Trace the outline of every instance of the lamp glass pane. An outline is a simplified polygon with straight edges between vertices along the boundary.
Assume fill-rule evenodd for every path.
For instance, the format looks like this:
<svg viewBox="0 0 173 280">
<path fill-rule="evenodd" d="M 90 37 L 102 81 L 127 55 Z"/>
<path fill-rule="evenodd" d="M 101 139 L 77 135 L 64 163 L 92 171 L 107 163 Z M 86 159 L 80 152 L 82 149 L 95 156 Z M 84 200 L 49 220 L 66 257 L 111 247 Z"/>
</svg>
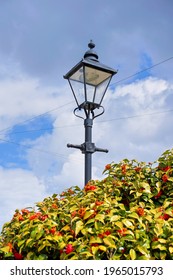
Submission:
<svg viewBox="0 0 173 280">
<path fill-rule="evenodd" d="M 83 83 L 73 80 L 70 79 L 69 81 L 71 85 L 74 96 L 78 106 L 82 104 L 85 100 L 84 85 Z"/>
<path fill-rule="evenodd" d="M 104 70 L 100 70 L 87 66 L 86 65 L 84 69 L 85 71 L 85 80 L 86 84 L 94 86 L 98 86 L 101 83 L 108 78 L 112 76 L 113 75 L 107 72 L 102 71 Z"/>
<path fill-rule="evenodd" d="M 79 82 L 84 83 L 84 76 L 83 65 L 82 67 L 78 69 L 75 73 L 71 75 L 69 79 L 74 81 L 78 81 Z"/>
<path fill-rule="evenodd" d="M 88 84 L 86 84 L 86 97 L 88 102 L 94 102 L 94 98 L 96 87 L 94 86 L 92 86 Z"/>
<path fill-rule="evenodd" d="M 111 79 L 111 77 L 110 77 L 97 86 L 95 95 L 94 100 L 93 102 L 98 104 L 101 105 L 102 100 L 106 91 L 108 85 Z"/>
<path fill-rule="evenodd" d="M 71 86 L 77 105 L 79 106 L 85 102 L 90 102 L 102 105 L 101 104 L 103 98 L 108 85 L 112 76 L 112 74 L 104 71 L 105 70 L 100 70 L 96 69 L 91 66 L 82 65 L 82 66 L 69 77 L 69 82 Z"/>
</svg>

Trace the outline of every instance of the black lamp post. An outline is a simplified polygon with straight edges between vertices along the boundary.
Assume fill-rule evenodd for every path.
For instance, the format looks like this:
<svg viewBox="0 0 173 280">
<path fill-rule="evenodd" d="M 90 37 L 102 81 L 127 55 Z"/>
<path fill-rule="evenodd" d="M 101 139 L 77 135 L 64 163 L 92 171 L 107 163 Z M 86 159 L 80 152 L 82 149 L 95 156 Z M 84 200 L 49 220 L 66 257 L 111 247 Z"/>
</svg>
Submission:
<svg viewBox="0 0 173 280">
<path fill-rule="evenodd" d="M 75 116 L 79 117 L 84 119 L 85 135 L 85 142 L 80 145 L 67 144 L 67 147 L 76 148 L 81 150 L 81 152 L 85 154 L 85 183 L 86 185 L 91 178 L 92 162 L 92 154 L 97 151 L 102 152 L 108 152 L 108 150 L 106 149 L 97 148 L 93 142 L 92 144 L 92 131 L 93 119 L 103 114 L 105 109 L 101 105 L 103 99 L 112 77 L 117 71 L 100 63 L 98 60 L 98 55 L 92 49 L 96 46 L 91 40 L 88 45 L 89 49 L 84 55 L 83 59 L 66 74 L 64 78 L 68 80 L 76 102 L 77 103 L 77 107 L 74 111 Z M 85 118 L 82 117 L 76 114 L 76 110 L 83 110 L 85 114 Z M 102 110 L 95 115 L 95 109 Z"/>
</svg>

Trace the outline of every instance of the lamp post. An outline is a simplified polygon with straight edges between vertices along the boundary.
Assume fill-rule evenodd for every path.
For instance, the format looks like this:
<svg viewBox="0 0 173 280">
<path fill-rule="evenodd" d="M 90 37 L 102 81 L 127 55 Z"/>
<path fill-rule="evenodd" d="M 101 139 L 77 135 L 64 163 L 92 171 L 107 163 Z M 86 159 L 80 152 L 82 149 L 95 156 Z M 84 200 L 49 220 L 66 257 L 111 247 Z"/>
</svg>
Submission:
<svg viewBox="0 0 173 280">
<path fill-rule="evenodd" d="M 89 49 L 84 55 L 83 59 L 68 72 L 64 77 L 69 83 L 76 102 L 78 107 L 74 109 L 74 115 L 83 119 L 84 119 L 85 135 L 85 142 L 80 145 L 67 144 L 67 147 L 80 149 L 85 156 L 85 186 L 92 177 L 92 154 L 97 151 L 100 152 L 108 152 L 108 149 L 97 148 L 92 141 L 92 131 L 93 119 L 103 114 L 104 112 L 104 108 L 101 104 L 112 77 L 117 71 L 100 63 L 98 60 L 98 54 L 93 50 L 95 45 L 91 40 L 88 45 Z M 84 118 L 77 114 L 77 110 L 84 112 Z M 98 113 L 95 114 L 96 108 Z"/>
</svg>

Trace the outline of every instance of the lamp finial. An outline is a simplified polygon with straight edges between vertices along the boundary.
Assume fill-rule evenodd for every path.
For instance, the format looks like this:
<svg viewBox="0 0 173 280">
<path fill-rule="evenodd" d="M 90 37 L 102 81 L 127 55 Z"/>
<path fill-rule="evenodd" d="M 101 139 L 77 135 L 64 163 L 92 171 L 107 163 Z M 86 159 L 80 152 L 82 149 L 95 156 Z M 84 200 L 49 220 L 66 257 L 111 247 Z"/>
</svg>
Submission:
<svg viewBox="0 0 173 280">
<path fill-rule="evenodd" d="M 95 46 L 95 45 L 91 39 L 88 45 L 88 46 L 90 49 L 84 54 L 84 58 L 87 59 L 98 61 L 98 57 L 97 53 L 93 51 L 93 49 Z"/>
<path fill-rule="evenodd" d="M 88 45 L 89 48 L 92 49 L 96 46 L 95 45 L 91 39 L 90 42 Z"/>
</svg>

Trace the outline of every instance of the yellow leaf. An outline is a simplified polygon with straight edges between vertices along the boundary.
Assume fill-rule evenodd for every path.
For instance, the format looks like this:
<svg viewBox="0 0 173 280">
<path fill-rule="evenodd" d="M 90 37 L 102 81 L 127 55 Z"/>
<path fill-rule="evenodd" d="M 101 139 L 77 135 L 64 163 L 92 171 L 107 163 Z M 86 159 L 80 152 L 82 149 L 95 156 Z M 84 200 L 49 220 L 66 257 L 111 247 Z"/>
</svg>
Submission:
<svg viewBox="0 0 173 280">
<path fill-rule="evenodd" d="M 150 186 L 149 184 L 145 182 L 141 182 L 140 185 L 140 187 L 145 189 L 145 191 L 143 192 L 147 193 L 151 193 Z"/>
<path fill-rule="evenodd" d="M 105 246 L 101 245 L 99 247 L 100 250 L 106 252 L 107 248 Z"/>
<path fill-rule="evenodd" d="M 172 255 L 173 251 L 173 247 L 169 247 L 169 251 Z"/>
<path fill-rule="evenodd" d="M 61 230 L 62 231 L 69 231 L 70 230 L 70 226 L 68 225 L 64 226 Z"/>
<path fill-rule="evenodd" d="M 47 245 L 44 243 L 39 247 L 38 248 L 38 252 L 39 252 L 44 249 L 44 247 Z"/>
<path fill-rule="evenodd" d="M 102 239 L 99 237 L 91 236 L 90 241 L 90 243 L 102 243 Z"/>
<path fill-rule="evenodd" d="M 90 219 L 84 224 L 87 225 L 95 222 L 95 219 L 93 218 L 91 219 Z"/>
<path fill-rule="evenodd" d="M 147 250 L 143 247 L 139 245 L 138 244 L 137 248 L 139 252 L 145 255 L 146 254 L 148 254 Z"/>
<path fill-rule="evenodd" d="M 132 218 L 139 219 L 139 217 L 137 213 L 133 212 L 134 213 L 130 213 L 128 216 Z"/>
<path fill-rule="evenodd" d="M 167 243 L 167 240 L 160 238 L 157 240 L 161 243 Z"/>
<path fill-rule="evenodd" d="M 87 234 L 87 230 L 84 228 L 82 229 L 81 230 L 82 234 L 85 236 Z"/>
<path fill-rule="evenodd" d="M 7 246 L 0 248 L 0 250 L 6 253 L 10 252 L 10 246 Z"/>
<path fill-rule="evenodd" d="M 116 246 L 114 240 L 110 237 L 109 236 L 103 239 L 104 243 L 110 247 L 111 248 L 115 248 L 116 250 Z"/>
<path fill-rule="evenodd" d="M 97 214 L 95 217 L 95 219 L 102 222 L 103 224 L 104 222 L 105 215 L 103 214 Z"/>
<path fill-rule="evenodd" d="M 122 221 L 125 226 L 128 227 L 133 228 L 134 227 L 132 222 L 126 219 L 123 219 Z"/>
<path fill-rule="evenodd" d="M 28 238 L 30 239 L 27 239 L 26 244 L 26 246 L 32 241 L 34 240 L 32 238 Z"/>
<path fill-rule="evenodd" d="M 90 211 L 86 211 L 84 217 L 83 218 L 84 220 L 90 217 L 94 212 L 94 210 L 88 210 Z"/>
<path fill-rule="evenodd" d="M 91 249 L 93 254 L 95 255 L 97 252 L 99 248 L 94 246 L 92 246 Z"/>
<path fill-rule="evenodd" d="M 121 229 L 123 228 L 123 223 L 119 221 L 114 223 L 116 224 L 115 225 Z"/>
<path fill-rule="evenodd" d="M 155 229 L 154 227 L 154 231 L 158 237 L 160 235 L 163 233 L 163 229 L 162 224 L 156 224 Z"/>
<path fill-rule="evenodd" d="M 159 189 L 160 191 L 161 183 L 160 181 L 156 183 L 156 185 Z"/>
<path fill-rule="evenodd" d="M 119 215 L 115 215 L 110 218 L 110 222 L 114 222 L 120 219 L 120 216 Z"/>
<path fill-rule="evenodd" d="M 76 222 L 75 235 L 77 236 L 78 233 L 83 229 L 84 225 L 82 221 L 80 220 Z"/>
<path fill-rule="evenodd" d="M 130 249 L 130 253 L 129 251 L 130 255 L 130 258 L 133 260 L 137 259 L 136 258 L 136 253 L 134 249 Z"/>
</svg>

